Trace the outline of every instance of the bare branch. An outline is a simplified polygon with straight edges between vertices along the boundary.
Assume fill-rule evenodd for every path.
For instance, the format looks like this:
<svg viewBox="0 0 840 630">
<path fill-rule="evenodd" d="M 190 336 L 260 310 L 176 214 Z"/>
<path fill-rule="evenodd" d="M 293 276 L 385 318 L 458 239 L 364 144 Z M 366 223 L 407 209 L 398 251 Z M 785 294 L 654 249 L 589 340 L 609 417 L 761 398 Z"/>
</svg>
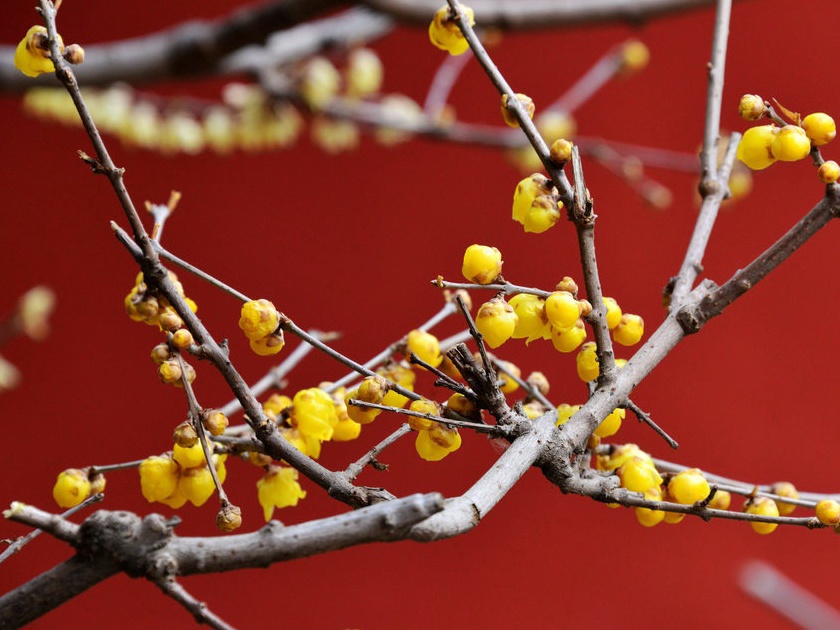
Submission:
<svg viewBox="0 0 840 630">
<path fill-rule="evenodd" d="M 753 560 L 746 563 L 740 571 L 739 581 L 740 588 L 751 596 L 782 615 L 799 627 L 811 630 L 834 627 L 840 627 L 840 611 L 830 605 L 786 576 L 774 567 L 758 560 Z"/>
<path fill-rule="evenodd" d="M 680 322 L 690 334 L 696 331 L 710 318 L 718 315 L 729 305 L 753 287 L 783 262 L 827 224 L 840 213 L 840 184 L 831 184 L 826 187 L 826 196 L 812 208 L 809 212 L 775 243 L 744 268 L 739 270 L 723 285 L 716 288 L 696 307 L 683 309 L 679 316 Z"/>
<path fill-rule="evenodd" d="M 443 498 L 438 494 L 426 494 L 386 502 L 345 514 L 285 528 L 276 520 L 254 533 L 209 538 L 180 538 L 172 535 L 171 526 L 159 515 L 150 515 L 143 519 L 129 513 L 100 511 L 88 518 L 80 528 L 81 534 L 76 544 L 80 551 L 79 555 L 3 596 L 0 600 L 0 626 L 7 628 L 25 624 L 53 609 L 104 579 L 121 571 L 136 577 L 143 576 L 157 582 L 177 576 L 268 566 L 274 563 L 342 549 L 350 546 L 379 541 L 394 541 L 406 538 L 415 524 L 443 509 Z"/>
<path fill-rule="evenodd" d="M 156 583 L 163 593 L 175 600 L 190 612 L 198 623 L 207 625 L 217 630 L 234 630 L 234 628 L 225 622 L 208 608 L 204 602 L 200 601 L 193 596 L 182 586 L 175 579 L 164 579 L 156 582 Z"/>
<path fill-rule="evenodd" d="M 100 46 L 86 46 L 86 62 L 78 71 L 79 83 L 87 85 L 104 85 L 120 81 L 139 83 L 170 78 L 200 77 L 216 74 L 224 57 L 250 43 L 260 43 L 272 32 L 290 28 L 329 9 L 346 3 L 341 0 L 281 0 L 238 10 L 222 20 L 211 22 L 196 20 L 143 37 Z M 0 91 L 21 91 L 39 84 L 54 83 L 48 76 L 36 81 L 21 74 L 12 63 L 14 47 L 5 46 L 0 49 Z M 242 72 L 242 61 L 231 69 Z"/>
<path fill-rule="evenodd" d="M 121 569 L 115 561 L 107 561 L 92 563 L 78 556 L 74 557 L 46 571 L 30 581 L 0 597 L 0 625 L 5 628 L 19 628 L 33 621 L 44 614 L 70 600 L 102 581 L 119 573 Z"/>
<path fill-rule="evenodd" d="M 579 26 L 604 22 L 626 22 L 637 23 L 664 15 L 706 6 L 712 4 L 714 0 L 636 0 L 629 2 L 621 0 L 519 0 L 514 3 L 506 3 L 495 0 L 472 0 L 469 4 L 475 11 L 483 26 L 507 29 L 529 29 Z M 439 0 L 363 0 L 364 4 L 402 21 L 419 25 L 427 25 L 435 11 L 441 4 Z"/>
<path fill-rule="evenodd" d="M 728 39 L 731 8 L 731 0 L 718 0 L 713 39 L 711 60 L 708 66 L 708 77 L 706 117 L 703 146 L 701 154 L 702 176 L 701 191 L 714 184 L 721 186 L 724 182 L 717 181 L 718 146 L 720 131 L 720 116 L 724 81 L 726 53 Z"/>
</svg>

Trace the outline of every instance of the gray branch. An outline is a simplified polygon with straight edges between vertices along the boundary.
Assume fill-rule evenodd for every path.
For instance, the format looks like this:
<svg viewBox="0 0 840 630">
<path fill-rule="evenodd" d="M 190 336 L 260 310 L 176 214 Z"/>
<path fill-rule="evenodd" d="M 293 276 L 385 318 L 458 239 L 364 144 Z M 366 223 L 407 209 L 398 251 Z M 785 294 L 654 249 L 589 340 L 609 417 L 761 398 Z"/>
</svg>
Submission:
<svg viewBox="0 0 840 630">
<path fill-rule="evenodd" d="M 86 62 L 77 69 L 78 82 L 84 85 L 104 85 L 120 81 L 139 83 L 170 78 L 183 79 L 189 77 L 211 76 L 219 72 L 227 56 L 249 44 L 263 42 L 271 33 L 286 29 L 311 19 L 331 8 L 346 3 L 341 0 L 283 0 L 256 7 L 240 9 L 223 19 L 213 22 L 194 20 L 147 36 L 96 46 L 86 46 Z M 2 46 L 0 50 L 0 92 L 18 92 L 40 85 L 59 85 L 53 75 L 46 75 L 34 80 L 21 74 L 13 64 L 14 46 Z"/>
<path fill-rule="evenodd" d="M 103 44 L 86 46 L 86 62 L 75 72 L 80 85 L 106 85 L 121 81 L 137 85 L 155 81 L 259 72 L 265 68 L 291 62 L 316 53 L 331 45 L 346 45 L 379 38 L 391 31 L 394 19 L 425 27 L 441 4 L 440 0 L 372 0 L 354 3 L 347 0 L 281 0 L 256 7 L 241 9 L 218 21 L 194 20 L 147 36 Z M 520 0 L 514 4 L 493 0 L 474 0 L 472 4 L 483 25 L 509 29 L 549 28 L 613 21 L 639 22 L 671 13 L 710 5 L 714 0 L 637 0 L 631 4 L 623 0 Z M 58 85 L 51 74 L 32 79 L 21 74 L 13 65 L 14 46 L 0 46 L 0 92 L 20 92 L 36 86 Z M 296 29 L 293 34 L 287 30 L 335 7 L 353 5 L 366 5 L 377 13 L 360 9 Z M 269 39 L 267 46 L 259 45 Z"/>
<path fill-rule="evenodd" d="M 257 532 L 213 538 L 177 537 L 172 532 L 172 523 L 155 514 L 143 518 L 126 512 L 97 511 L 81 525 L 74 543 L 78 552 L 75 557 L 28 582 L 0 598 L 0 627 L 13 628 L 28 623 L 116 573 L 124 572 L 133 577 L 145 577 L 160 584 L 180 576 L 268 566 L 275 563 L 329 552 L 365 543 L 398 541 L 410 537 L 412 526 L 443 510 L 443 499 L 440 494 L 430 493 L 381 503 L 345 514 L 288 527 L 274 520 Z M 51 516 L 29 505 L 8 516 L 13 520 L 25 523 L 44 522 Z"/>
<path fill-rule="evenodd" d="M 518 0 L 514 2 L 499 0 L 472 0 L 467 4 L 475 10 L 476 17 L 482 27 L 493 27 L 507 29 L 535 29 L 569 27 L 608 22 L 623 22 L 638 23 L 668 14 L 711 5 L 715 0 L 635 0 L 631 2 L 624 0 Z M 363 4 L 404 22 L 427 26 L 431 17 L 441 4 L 441 0 L 363 0 Z"/>
</svg>

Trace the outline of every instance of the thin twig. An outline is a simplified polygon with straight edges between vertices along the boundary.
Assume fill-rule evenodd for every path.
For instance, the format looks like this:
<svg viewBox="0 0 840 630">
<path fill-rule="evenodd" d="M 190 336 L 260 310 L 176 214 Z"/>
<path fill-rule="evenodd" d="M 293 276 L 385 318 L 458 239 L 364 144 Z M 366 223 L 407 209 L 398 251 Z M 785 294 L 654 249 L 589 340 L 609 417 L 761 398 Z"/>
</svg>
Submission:
<svg viewBox="0 0 840 630">
<path fill-rule="evenodd" d="M 720 187 L 726 183 L 718 180 L 718 146 L 720 131 L 720 120 L 725 71 L 725 65 L 731 9 L 731 0 L 718 0 L 716 13 L 712 47 L 711 59 L 708 66 L 708 80 L 706 106 L 706 118 L 703 145 L 701 152 L 702 178 L 701 191 L 707 187 L 716 184 Z"/>
<path fill-rule="evenodd" d="M 285 330 L 297 336 L 307 343 L 339 362 L 358 373 L 364 376 L 376 376 L 375 372 L 345 356 L 311 335 L 302 329 L 289 319 L 287 318 L 281 321 L 280 327 Z M 417 400 L 421 398 L 419 394 L 403 387 L 396 383 L 391 382 L 390 389 L 412 400 Z"/>
<path fill-rule="evenodd" d="M 702 168 L 700 190 L 703 200 L 700 212 L 682 264 L 671 289 L 671 308 L 676 309 L 681 305 L 702 269 L 702 261 L 720 205 L 727 191 L 727 184 L 735 157 L 740 134 L 730 136 L 728 148 L 721 167 L 717 166 L 720 129 L 720 116 L 724 77 L 726 49 L 728 36 L 731 0 L 719 0 L 715 23 L 712 48 L 712 58 L 709 64 L 704 141 L 701 153 L 701 164 Z"/>
<path fill-rule="evenodd" d="M 354 481 L 366 466 L 373 462 L 378 455 L 406 435 L 412 432 L 411 426 L 405 423 L 373 447 L 366 452 L 364 456 L 349 465 L 343 473 L 350 481 Z"/>
<path fill-rule="evenodd" d="M 453 301 L 449 300 L 441 307 L 441 309 L 416 329 L 427 331 L 431 329 L 449 316 L 457 311 L 457 309 Z M 393 343 L 363 364 L 363 367 L 369 370 L 377 367 L 389 359 L 405 341 L 405 336 L 398 341 Z M 334 391 L 342 387 L 350 384 L 354 379 L 358 378 L 358 371 L 354 371 L 344 376 L 332 383 L 328 391 Z"/>
<path fill-rule="evenodd" d="M 214 465 L 212 456 L 213 452 L 202 421 L 204 410 L 199 404 L 194 391 L 187 375 L 186 364 L 179 352 L 175 352 L 181 371 L 181 383 L 187 398 L 191 423 L 196 432 L 204 454 L 206 466 L 211 475 L 215 487 L 219 495 L 221 505 L 228 505 L 230 502 L 225 492 Z"/>
<path fill-rule="evenodd" d="M 305 343 L 300 343 L 280 364 L 269 369 L 264 376 L 250 387 L 251 394 L 256 397 L 260 396 L 271 388 L 280 388 L 284 378 L 312 351 L 313 347 Z M 239 400 L 234 398 L 219 410 L 227 417 L 243 408 Z M 316 330 L 309 330 L 309 334 L 323 341 L 330 341 L 338 338 L 339 333 L 331 332 L 323 332 Z"/>
<path fill-rule="evenodd" d="M 196 621 L 201 624 L 205 624 L 216 630 L 236 630 L 231 626 L 225 622 L 208 608 L 204 602 L 200 601 L 193 596 L 185 589 L 173 578 L 166 579 L 155 580 L 155 584 L 160 588 L 162 592 L 176 601 L 192 614 Z"/>
<path fill-rule="evenodd" d="M 631 410 L 636 416 L 639 421 L 646 424 L 668 443 L 671 448 L 677 449 L 679 445 L 676 441 L 655 422 L 654 422 L 650 416 L 634 403 L 632 400 L 628 399 L 625 407 Z"/>
<path fill-rule="evenodd" d="M 213 276 L 190 263 L 178 257 L 167 250 L 158 242 L 154 242 L 153 246 L 160 256 L 176 264 L 184 269 L 243 302 L 251 301 L 247 296 Z"/>
<path fill-rule="evenodd" d="M 517 285 L 509 282 L 499 283 L 492 283 L 483 285 L 474 283 L 453 282 L 444 280 L 442 276 L 431 281 L 431 284 L 442 289 L 457 290 L 461 289 L 470 290 L 477 290 L 479 289 L 488 290 L 494 293 L 503 293 L 507 295 L 514 293 L 521 293 L 532 294 L 546 299 L 552 292 L 536 288 Z"/>
<path fill-rule="evenodd" d="M 135 460 L 131 461 L 107 465 L 94 465 L 89 467 L 90 474 L 96 474 L 128 469 L 137 468 L 145 460 Z"/>
<path fill-rule="evenodd" d="M 17 553 L 26 545 L 47 530 L 38 528 L 29 533 L 14 540 L 9 545 L 0 555 L 0 564 L 13 555 Z M 57 516 L 57 518 L 66 519 L 76 513 L 104 499 L 104 493 L 97 493 L 87 498 L 78 505 L 70 508 L 64 512 Z M 14 506 L 10 509 L 14 510 Z"/>
<path fill-rule="evenodd" d="M 616 76 L 623 66 L 623 44 L 614 47 L 608 51 L 594 64 L 557 99 L 542 111 L 555 111 L 567 114 L 572 114 L 584 104 L 607 83 Z"/>
<path fill-rule="evenodd" d="M 593 202 L 584 183 L 583 169 L 577 147 L 572 147 L 572 161 L 575 177 L 575 205 L 573 209 L 574 221 L 578 242 L 582 273 L 587 294 L 592 310 L 587 319 L 592 326 L 596 345 L 596 354 L 599 365 L 598 387 L 610 386 L 615 376 L 615 358 L 606 320 L 606 311 L 597 262 L 594 231 L 595 225 L 595 215 L 593 211 Z"/>
<path fill-rule="evenodd" d="M 377 409 L 394 413 L 427 419 L 447 425 L 475 430 L 476 432 L 489 434 L 495 436 L 503 437 L 511 434 L 510 427 L 457 420 L 453 419 L 415 411 L 408 409 L 395 407 L 362 401 L 357 399 L 350 399 L 346 403 L 365 408 Z"/>
<path fill-rule="evenodd" d="M 703 471 L 703 475 L 710 483 L 714 483 L 719 489 L 747 497 L 757 496 L 769 498 L 775 501 L 810 508 L 814 508 L 819 500 L 826 499 L 836 500 L 840 499 L 840 494 L 832 493 L 799 492 L 799 498 L 794 498 L 780 495 L 772 492 L 773 484 L 759 484 L 730 478 L 714 473 Z M 657 470 L 663 473 L 678 473 L 692 467 L 679 464 L 657 458 L 652 458 Z"/>
<path fill-rule="evenodd" d="M 695 332 L 709 319 L 722 313 L 725 308 L 756 285 L 838 215 L 840 211 L 840 184 L 831 184 L 826 186 L 825 197 L 821 200 L 783 236 L 746 266 L 738 271 L 724 284 L 708 292 L 707 297 L 699 304 L 693 307 L 682 309 L 678 316 L 681 324 L 689 334 Z"/>
<path fill-rule="evenodd" d="M 474 321 L 466 305 L 463 301 L 460 296 L 456 296 L 456 300 L 467 323 L 471 334 L 477 345 L 482 361 L 484 368 L 488 374 L 495 374 L 491 363 L 483 340 L 483 336 L 477 329 Z"/>
</svg>

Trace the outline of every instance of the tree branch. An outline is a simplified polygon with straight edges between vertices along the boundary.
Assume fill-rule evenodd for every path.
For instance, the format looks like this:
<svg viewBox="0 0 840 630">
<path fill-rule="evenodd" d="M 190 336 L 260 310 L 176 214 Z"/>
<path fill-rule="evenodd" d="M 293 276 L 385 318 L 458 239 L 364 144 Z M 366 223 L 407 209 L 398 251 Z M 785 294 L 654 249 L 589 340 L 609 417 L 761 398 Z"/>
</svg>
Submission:
<svg viewBox="0 0 840 630">
<path fill-rule="evenodd" d="M 707 297 L 698 305 L 682 309 L 678 317 L 688 333 L 696 332 L 709 319 L 720 314 L 729 305 L 753 287 L 783 262 L 840 213 L 840 184 L 831 184 L 826 186 L 826 195 L 799 221 L 775 243 L 744 268 L 737 271 L 727 282 L 711 291 Z"/>
<path fill-rule="evenodd" d="M 495 0 L 472 0 L 469 4 L 474 10 L 483 27 L 492 27 L 510 30 L 567 27 L 596 24 L 606 22 L 629 22 L 635 24 L 660 16 L 710 5 L 715 0 L 635 0 L 631 2 L 624 0 L 522 0 L 506 3 Z M 441 4 L 440 0 L 363 0 L 363 4 L 407 23 L 427 26 L 433 15 Z"/>
<path fill-rule="evenodd" d="M 234 628 L 225 622 L 208 608 L 205 603 L 197 599 L 193 596 L 181 585 L 175 579 L 165 579 L 157 582 L 156 583 L 163 593 L 175 600 L 191 613 L 197 622 L 205 624 L 217 630 L 234 630 Z"/>
<path fill-rule="evenodd" d="M 143 37 L 97 46 L 86 46 L 86 62 L 78 70 L 78 81 L 85 85 L 104 85 L 120 81 L 139 83 L 172 78 L 200 77 L 217 74 L 225 56 L 249 44 L 262 42 L 272 32 L 286 29 L 306 21 L 333 7 L 348 4 L 343 0 L 281 0 L 259 6 L 240 9 L 225 18 L 212 22 L 195 20 Z M 36 80 L 22 75 L 13 64 L 14 47 L 4 45 L 0 50 L 0 92 L 22 91 L 38 85 L 48 85 L 55 82 L 48 76 Z M 230 71 L 242 72 L 243 66 L 241 61 L 231 67 Z"/>
</svg>

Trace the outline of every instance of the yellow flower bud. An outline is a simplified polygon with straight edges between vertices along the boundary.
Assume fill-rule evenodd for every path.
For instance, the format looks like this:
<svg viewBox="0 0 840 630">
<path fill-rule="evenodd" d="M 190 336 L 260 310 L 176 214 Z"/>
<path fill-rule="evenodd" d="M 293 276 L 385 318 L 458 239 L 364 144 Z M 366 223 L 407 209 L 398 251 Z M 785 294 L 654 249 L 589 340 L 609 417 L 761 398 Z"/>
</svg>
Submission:
<svg viewBox="0 0 840 630">
<path fill-rule="evenodd" d="M 505 123 L 511 127 L 518 127 L 519 123 L 513 112 L 509 107 L 508 94 L 503 94 L 501 98 L 501 104 L 500 108 L 502 117 Z M 532 99 L 524 94 L 518 93 L 514 95 L 529 119 L 533 119 L 535 111 L 535 105 Z"/>
<path fill-rule="evenodd" d="M 53 496 L 57 504 L 63 508 L 71 508 L 81 503 L 91 494 L 91 484 L 87 472 L 80 469 L 71 468 L 61 472 L 58 476 L 55 484 L 53 488 Z"/>
<path fill-rule="evenodd" d="M 279 326 L 280 322 L 280 314 L 269 300 L 266 299 L 250 300 L 242 305 L 239 326 L 249 340 L 259 340 L 275 332 Z"/>
</svg>

